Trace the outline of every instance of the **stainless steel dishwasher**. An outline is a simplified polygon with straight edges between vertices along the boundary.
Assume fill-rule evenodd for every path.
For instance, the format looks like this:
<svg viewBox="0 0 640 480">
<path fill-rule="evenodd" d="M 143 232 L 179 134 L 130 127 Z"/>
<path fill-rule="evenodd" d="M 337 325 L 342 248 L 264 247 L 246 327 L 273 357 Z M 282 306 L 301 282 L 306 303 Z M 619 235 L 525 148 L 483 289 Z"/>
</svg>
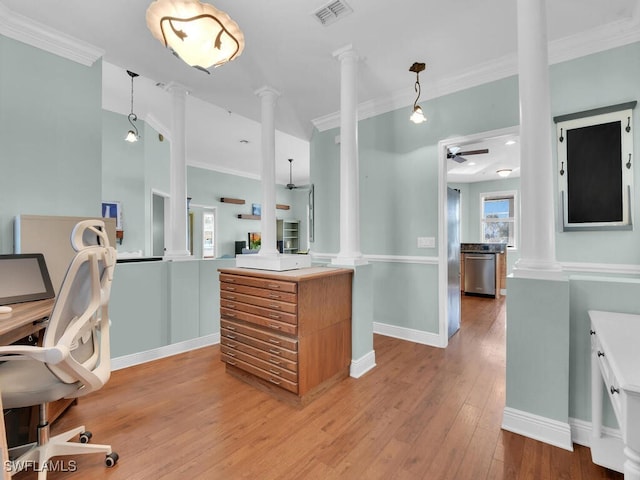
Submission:
<svg viewBox="0 0 640 480">
<path fill-rule="evenodd" d="M 491 253 L 466 253 L 464 259 L 464 289 L 465 293 L 488 295 L 496 296 L 495 254 Z"/>
</svg>

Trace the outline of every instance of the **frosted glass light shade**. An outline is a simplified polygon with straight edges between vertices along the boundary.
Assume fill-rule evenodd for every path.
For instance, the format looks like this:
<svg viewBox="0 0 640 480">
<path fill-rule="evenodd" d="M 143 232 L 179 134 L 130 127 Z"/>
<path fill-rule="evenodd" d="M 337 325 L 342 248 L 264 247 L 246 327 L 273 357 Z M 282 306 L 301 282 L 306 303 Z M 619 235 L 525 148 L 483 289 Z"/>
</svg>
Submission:
<svg viewBox="0 0 640 480">
<path fill-rule="evenodd" d="M 148 8 L 146 14 L 147 25 L 153 36 L 174 52 L 189 65 L 202 68 L 217 67 L 232 60 L 241 54 L 244 48 L 244 37 L 238 25 L 225 13 L 211 5 L 194 0 L 155 0 Z"/>
<path fill-rule="evenodd" d="M 426 121 L 426 119 L 420 106 L 415 106 L 413 112 L 410 117 L 410 120 L 414 123 L 418 124 L 422 123 Z"/>
</svg>

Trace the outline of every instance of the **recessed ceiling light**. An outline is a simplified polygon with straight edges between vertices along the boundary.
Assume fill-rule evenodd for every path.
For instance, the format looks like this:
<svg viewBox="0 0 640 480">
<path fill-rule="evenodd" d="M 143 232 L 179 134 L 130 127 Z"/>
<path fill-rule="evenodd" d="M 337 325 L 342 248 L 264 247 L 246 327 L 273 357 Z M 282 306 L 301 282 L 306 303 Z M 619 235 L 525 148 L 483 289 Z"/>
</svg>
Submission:
<svg viewBox="0 0 640 480">
<path fill-rule="evenodd" d="M 477 163 L 472 161 L 467 164 L 470 166 L 475 166 L 476 164 Z"/>
<path fill-rule="evenodd" d="M 510 146 L 516 144 L 516 141 L 512 139 L 511 139 L 507 141 L 506 140 L 505 145 Z"/>
</svg>

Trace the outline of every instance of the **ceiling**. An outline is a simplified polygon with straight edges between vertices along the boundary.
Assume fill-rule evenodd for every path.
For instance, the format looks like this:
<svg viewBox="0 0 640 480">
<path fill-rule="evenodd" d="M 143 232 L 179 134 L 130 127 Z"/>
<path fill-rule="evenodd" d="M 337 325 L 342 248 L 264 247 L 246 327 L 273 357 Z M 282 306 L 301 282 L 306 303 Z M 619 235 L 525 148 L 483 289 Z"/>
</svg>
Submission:
<svg viewBox="0 0 640 480">
<path fill-rule="evenodd" d="M 502 179 L 497 170 L 510 170 L 508 178 L 520 177 L 520 151 L 519 136 L 515 134 L 508 134 L 484 139 L 473 142 L 451 146 L 461 148 L 459 153 L 465 160 L 462 164 L 451 159 L 447 159 L 447 177 L 449 183 L 467 183 Z M 488 150 L 487 154 L 464 154 L 464 152 L 482 150 Z"/>
<path fill-rule="evenodd" d="M 0 0 L 0 34 L 9 17 L 35 22 L 101 49 L 106 62 L 103 107 L 128 114 L 130 80 L 124 71 L 128 69 L 140 74 L 135 88 L 161 89 L 156 84 L 178 83 L 189 90 L 187 129 L 193 132 L 187 140 L 187 163 L 258 177 L 260 161 L 260 102 L 254 91 L 267 85 L 281 92 L 276 109 L 276 174 L 278 183 L 287 183 L 289 174 L 287 158 L 294 158 L 294 184 L 308 181 L 308 145 L 314 125 L 320 130 L 336 126 L 340 102 L 340 65 L 331 53 L 351 43 L 360 56 L 358 86 L 360 118 L 413 104 L 415 75 L 408 71 L 413 62 L 426 62 L 427 68 L 420 76 L 423 99 L 517 73 L 516 2 L 512 0 L 481 2 L 474 0 L 405 0 L 397 2 L 370 0 L 345 0 L 354 12 L 325 27 L 311 13 L 328 3 L 324 0 L 271 0 L 267 1 L 209 0 L 232 17 L 244 32 L 246 47 L 241 56 L 208 75 L 184 64 L 152 37 L 145 24 L 145 11 L 152 0 Z M 631 0 L 547 0 L 547 8 L 550 61 L 554 62 L 640 40 L 640 1 Z M 140 116 L 161 130 L 170 126 L 170 108 L 151 102 Z"/>
</svg>

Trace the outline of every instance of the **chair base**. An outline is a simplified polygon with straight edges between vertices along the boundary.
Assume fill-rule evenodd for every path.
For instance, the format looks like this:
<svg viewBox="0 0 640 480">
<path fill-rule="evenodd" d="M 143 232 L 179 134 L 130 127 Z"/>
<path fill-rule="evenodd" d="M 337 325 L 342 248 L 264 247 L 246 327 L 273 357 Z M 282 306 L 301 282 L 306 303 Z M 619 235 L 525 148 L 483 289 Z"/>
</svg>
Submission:
<svg viewBox="0 0 640 480">
<path fill-rule="evenodd" d="M 46 480 L 47 471 L 63 470 L 69 471 L 75 469 L 75 462 L 70 460 L 68 464 L 48 464 L 50 459 L 57 456 L 96 453 L 112 454 L 111 446 L 68 441 L 77 435 L 85 433 L 85 427 L 81 426 L 64 433 L 51 437 L 47 441 L 20 446 L 9 449 L 10 467 L 12 476 L 17 473 L 28 468 L 38 472 L 38 480 Z M 39 428 L 39 438 L 47 438 L 48 424 Z"/>
</svg>

